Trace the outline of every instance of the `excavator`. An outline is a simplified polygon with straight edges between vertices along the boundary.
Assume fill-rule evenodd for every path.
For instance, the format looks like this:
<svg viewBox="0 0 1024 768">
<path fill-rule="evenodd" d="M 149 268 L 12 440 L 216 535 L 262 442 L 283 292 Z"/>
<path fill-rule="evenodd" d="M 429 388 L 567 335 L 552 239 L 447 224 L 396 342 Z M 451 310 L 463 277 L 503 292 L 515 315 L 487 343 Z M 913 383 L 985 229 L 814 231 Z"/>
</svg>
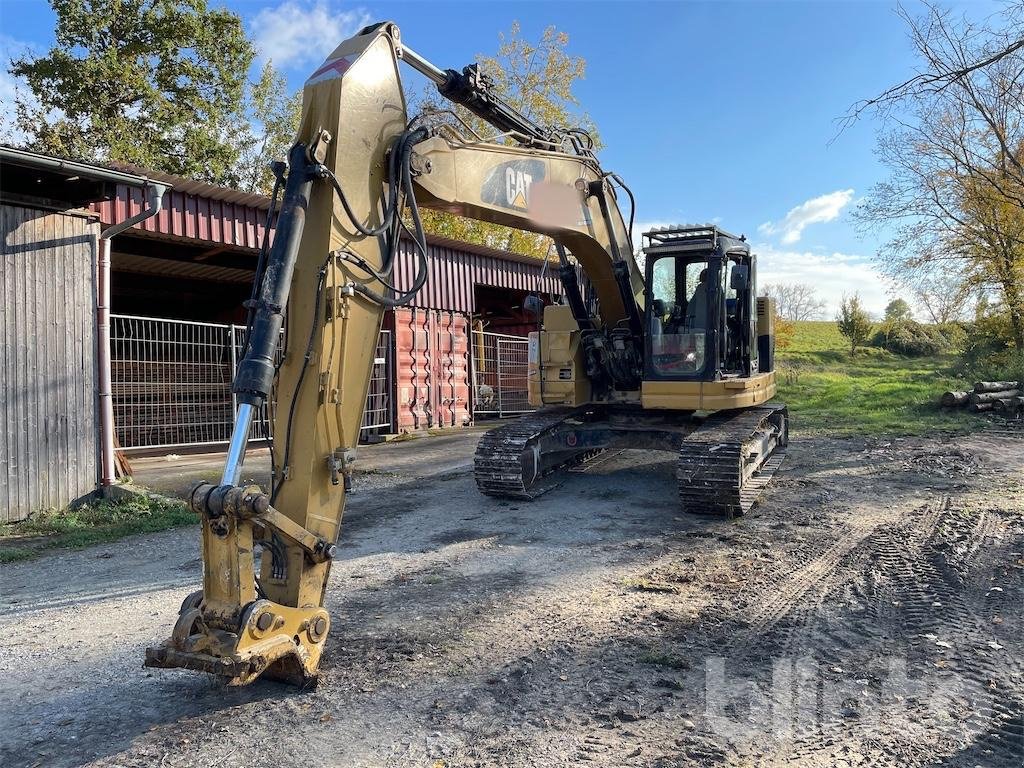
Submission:
<svg viewBox="0 0 1024 768">
<path fill-rule="evenodd" d="M 476 452 L 474 474 L 479 490 L 494 497 L 534 498 L 556 483 L 561 471 L 609 448 L 644 448 L 676 451 L 680 502 L 688 512 L 733 516 L 747 512 L 781 460 L 789 434 L 786 407 L 769 402 L 774 394 L 772 307 L 756 294 L 755 258 L 745 240 L 710 225 L 665 228 L 644 234 L 643 265 L 633 256 L 633 213 L 627 223 L 617 203 L 617 189 L 633 196 L 619 177 L 601 169 L 589 136 L 580 130 L 539 126 L 502 99 L 476 65 L 442 71 L 404 44 L 395 23 L 372 24 L 339 46 L 305 82 L 301 125 L 286 164 L 279 163 L 271 210 L 278 212 L 274 243 L 261 254 L 250 301 L 246 345 L 232 384 L 239 404 L 220 482 L 197 485 L 189 503 L 201 520 L 203 587 L 185 598 L 169 639 L 146 650 L 146 666 L 207 671 L 231 685 L 245 685 L 262 676 L 302 685 L 314 684 L 332 621 L 323 601 L 351 479 L 376 340 L 385 310 L 408 303 L 427 279 L 427 246 L 419 211 L 421 206 L 547 235 L 556 243 L 565 302 L 544 307 L 536 296 L 526 300 L 540 327 L 529 340 L 529 392 L 537 411 L 485 434 Z M 454 113 L 446 120 L 409 119 L 399 69 L 402 61 L 429 78 L 443 97 L 469 111 L 497 132 L 485 138 Z M 275 399 L 271 487 L 238 485 L 253 416 Z M 394 286 L 393 267 L 401 240 L 411 241 L 420 264 L 408 291 Z"/>
</svg>

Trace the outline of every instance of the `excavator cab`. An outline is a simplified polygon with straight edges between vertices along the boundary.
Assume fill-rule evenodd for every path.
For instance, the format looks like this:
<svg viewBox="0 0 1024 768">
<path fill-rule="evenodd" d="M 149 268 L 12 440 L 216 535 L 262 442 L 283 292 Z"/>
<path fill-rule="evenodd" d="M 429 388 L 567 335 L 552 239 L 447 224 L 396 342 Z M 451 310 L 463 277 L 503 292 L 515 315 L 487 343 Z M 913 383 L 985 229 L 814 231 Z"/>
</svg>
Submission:
<svg viewBox="0 0 1024 768">
<path fill-rule="evenodd" d="M 645 381 L 712 381 L 729 377 L 749 376 L 758 369 L 756 334 L 755 260 L 744 238 L 729 234 L 713 226 L 663 228 L 644 233 L 645 281 L 648 299 L 645 308 Z"/>
</svg>

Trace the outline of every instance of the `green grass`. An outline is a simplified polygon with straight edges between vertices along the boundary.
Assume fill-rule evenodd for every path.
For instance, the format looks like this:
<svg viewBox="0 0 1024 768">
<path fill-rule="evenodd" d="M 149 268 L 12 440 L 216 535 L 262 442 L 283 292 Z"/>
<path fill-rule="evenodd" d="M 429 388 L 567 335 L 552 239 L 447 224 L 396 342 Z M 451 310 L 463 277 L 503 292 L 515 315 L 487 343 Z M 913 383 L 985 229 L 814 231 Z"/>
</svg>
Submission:
<svg viewBox="0 0 1024 768">
<path fill-rule="evenodd" d="M 34 558 L 46 550 L 56 548 L 78 548 L 119 539 L 129 535 L 159 531 L 196 522 L 196 517 L 183 503 L 151 498 L 140 493 L 137 498 L 123 501 L 102 501 L 62 510 L 48 510 L 37 512 L 25 521 L 0 527 L 0 563 L 7 563 Z"/>
<path fill-rule="evenodd" d="M 854 357 L 850 356 L 848 343 L 839 333 L 835 322 L 798 322 L 789 348 L 777 352 L 778 399 L 789 405 L 794 430 L 842 435 L 859 434 L 921 434 L 929 431 L 964 432 L 981 426 L 985 421 L 960 410 L 943 410 L 937 401 L 944 390 L 968 388 L 968 383 L 951 375 L 952 357 L 906 358 L 875 348 L 859 349 Z"/>
</svg>

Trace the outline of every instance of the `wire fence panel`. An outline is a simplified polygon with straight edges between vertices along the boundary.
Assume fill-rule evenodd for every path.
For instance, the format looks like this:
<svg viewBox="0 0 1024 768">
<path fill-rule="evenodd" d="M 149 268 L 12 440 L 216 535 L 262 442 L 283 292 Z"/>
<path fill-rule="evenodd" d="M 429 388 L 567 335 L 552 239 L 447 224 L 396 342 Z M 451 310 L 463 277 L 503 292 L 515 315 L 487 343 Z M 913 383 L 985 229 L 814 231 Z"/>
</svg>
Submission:
<svg viewBox="0 0 1024 768">
<path fill-rule="evenodd" d="M 162 319 L 111 315 L 112 374 L 114 415 L 117 440 L 123 448 L 154 447 L 215 443 L 229 440 L 233 421 L 231 386 L 234 350 L 232 327 L 227 325 L 174 321 Z"/>
<path fill-rule="evenodd" d="M 379 335 L 374 357 L 373 366 L 361 428 L 363 434 L 375 434 L 392 431 L 392 405 L 391 394 L 394 377 L 392 371 L 393 348 L 391 331 L 382 330 Z"/>
<path fill-rule="evenodd" d="M 528 338 L 473 330 L 472 335 L 474 395 L 474 413 L 484 415 L 494 414 L 500 417 L 535 410 L 528 402 Z"/>
<path fill-rule="evenodd" d="M 225 443 L 230 440 L 237 400 L 231 390 L 234 371 L 243 354 L 246 330 L 244 326 L 228 325 L 120 315 L 111 315 L 112 378 L 115 431 L 120 448 L 170 448 Z M 390 425 L 390 333 L 385 331 L 379 338 L 363 429 L 380 429 Z M 251 428 L 250 440 L 271 440 L 271 403 L 262 407 Z"/>
</svg>

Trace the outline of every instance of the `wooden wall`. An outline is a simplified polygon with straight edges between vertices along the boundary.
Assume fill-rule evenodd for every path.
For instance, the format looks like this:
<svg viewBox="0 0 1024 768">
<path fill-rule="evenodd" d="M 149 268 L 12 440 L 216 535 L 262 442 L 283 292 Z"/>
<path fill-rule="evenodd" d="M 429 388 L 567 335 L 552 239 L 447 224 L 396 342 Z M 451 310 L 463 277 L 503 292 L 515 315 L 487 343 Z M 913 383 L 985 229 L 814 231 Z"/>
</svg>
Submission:
<svg viewBox="0 0 1024 768">
<path fill-rule="evenodd" d="M 15 522 L 42 508 L 60 507 L 96 489 L 98 475 L 98 441 L 95 309 L 95 270 L 99 230 L 96 218 L 3 203 L 0 208 L 0 343 L 0 522 Z"/>
</svg>

